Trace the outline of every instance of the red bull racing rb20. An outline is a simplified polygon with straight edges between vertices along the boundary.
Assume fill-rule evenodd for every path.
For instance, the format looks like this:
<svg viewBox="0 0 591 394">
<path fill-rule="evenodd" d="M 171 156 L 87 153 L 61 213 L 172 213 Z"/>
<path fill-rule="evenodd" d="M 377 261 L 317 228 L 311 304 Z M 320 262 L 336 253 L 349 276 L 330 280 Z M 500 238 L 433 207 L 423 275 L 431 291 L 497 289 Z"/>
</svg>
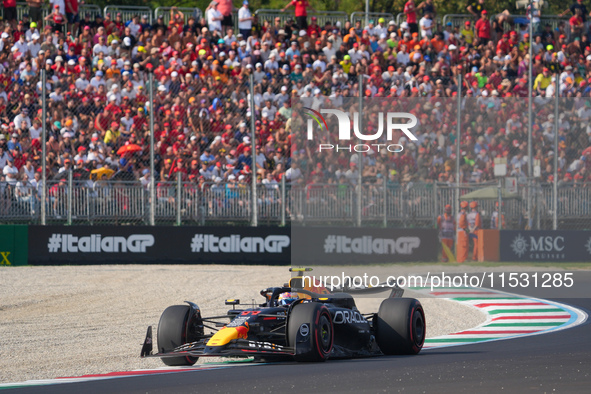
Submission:
<svg viewBox="0 0 591 394">
<path fill-rule="evenodd" d="M 424 311 L 419 301 L 411 298 L 402 298 L 403 291 L 399 286 L 388 290 L 390 295 L 382 301 L 378 311 L 373 313 L 362 313 L 357 309 L 353 295 L 383 292 L 385 288 L 341 289 L 330 291 L 323 287 L 303 286 L 301 272 L 308 269 L 291 269 L 295 276 L 284 286 L 267 288 L 260 292 L 264 299 L 263 303 L 242 309 L 239 300 L 226 300 L 226 304 L 233 307 L 223 316 L 203 317 L 198 306 L 192 302 L 168 307 L 162 314 L 157 329 L 157 353 L 153 354 L 152 328 L 149 326 L 141 353 L 141 357 L 160 357 L 167 366 L 193 365 L 201 357 L 253 357 L 259 360 L 292 360 L 306 362 L 321 362 L 331 358 L 351 358 L 384 355 L 416 355 L 422 350 L 426 333 L 426 323 Z"/>
</svg>

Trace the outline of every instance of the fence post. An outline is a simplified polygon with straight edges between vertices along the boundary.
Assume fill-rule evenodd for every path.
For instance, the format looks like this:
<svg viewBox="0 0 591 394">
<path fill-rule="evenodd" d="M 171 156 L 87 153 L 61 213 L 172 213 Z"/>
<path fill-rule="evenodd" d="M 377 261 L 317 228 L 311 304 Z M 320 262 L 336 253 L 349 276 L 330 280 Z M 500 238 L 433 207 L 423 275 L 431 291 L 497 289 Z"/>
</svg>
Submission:
<svg viewBox="0 0 591 394">
<path fill-rule="evenodd" d="M 559 108 L 560 86 L 559 75 L 560 74 L 556 73 L 555 80 L 555 100 L 554 137 L 554 156 L 553 165 L 554 169 L 553 190 L 553 230 L 558 230 L 558 190 L 557 186 L 558 182 L 558 144 L 559 122 Z"/>
<path fill-rule="evenodd" d="M 498 202 L 497 200 L 498 205 L 498 209 L 497 211 L 498 215 L 497 219 L 498 225 L 497 227 L 499 231 L 503 229 L 502 225 L 503 219 L 502 221 L 503 216 L 502 205 L 502 180 L 503 179 L 499 178 L 498 183 L 498 193 L 497 191 L 498 198 Z"/>
<path fill-rule="evenodd" d="M 177 179 L 176 208 L 176 222 L 177 226 L 181 226 L 182 221 L 181 218 L 181 200 L 182 186 L 181 173 L 180 171 L 176 173 L 177 175 Z"/>
<path fill-rule="evenodd" d="M 461 178 L 460 163 L 461 152 L 460 148 L 461 128 L 462 90 L 462 72 L 458 72 L 458 94 L 457 113 L 456 144 L 456 172 L 455 203 L 455 211 L 457 214 L 460 210 L 460 187 L 461 183 L 460 176 Z M 458 242 L 455 242 L 455 251 L 456 257 L 458 254 Z"/>
<path fill-rule="evenodd" d="M 529 23 L 529 35 L 530 39 L 529 44 L 528 78 L 528 157 L 528 172 L 527 176 L 528 180 L 528 200 L 527 205 L 529 228 L 531 231 L 533 224 L 532 215 L 533 213 L 532 198 L 531 198 L 533 174 L 534 173 L 533 164 L 532 128 L 533 116 L 532 109 L 533 73 L 532 69 L 533 65 L 533 23 Z M 532 21 L 533 15 L 533 2 L 530 2 L 529 13 L 529 20 Z"/>
<path fill-rule="evenodd" d="M 307 185 L 302 189 L 300 191 L 301 195 L 302 195 L 300 199 L 302 203 L 302 211 L 301 209 L 302 214 L 302 218 L 303 226 L 307 225 L 306 224 L 306 219 L 308 215 L 308 201 L 309 185 Z"/>
<path fill-rule="evenodd" d="M 47 195 L 46 152 L 46 145 L 47 139 L 46 135 L 47 131 L 47 119 L 46 96 L 46 72 L 44 68 L 41 70 L 42 92 L 42 136 L 41 140 L 42 150 L 42 178 L 41 201 L 41 225 L 46 225 L 46 205 Z"/>
<path fill-rule="evenodd" d="M 362 208 L 362 186 L 363 156 L 362 152 L 358 152 L 357 171 L 358 169 L 357 190 L 357 201 L 356 205 L 357 209 L 356 216 L 356 226 L 361 228 L 362 220 L 361 210 Z M 359 125 L 359 129 L 362 133 L 363 129 L 363 79 L 364 75 L 360 72 L 358 82 L 359 100 L 358 119 Z"/>
<path fill-rule="evenodd" d="M 154 139 L 154 102 L 153 95 L 154 85 L 153 72 L 152 67 L 148 67 L 149 77 L 149 94 L 150 128 L 150 185 L 149 183 L 150 191 L 149 195 L 150 201 L 150 225 L 155 227 L 155 195 L 156 197 L 155 188 L 155 166 Z"/>
<path fill-rule="evenodd" d="M 199 196 L 199 200 L 200 220 L 200 225 L 203 226 L 205 225 L 205 215 L 207 210 L 206 209 L 205 203 L 206 203 L 204 196 L 203 198 L 204 192 L 204 185 L 201 185 Z"/>
<path fill-rule="evenodd" d="M 437 182 L 434 182 L 433 193 L 434 211 L 433 220 L 433 224 L 435 228 L 437 226 L 438 206 L 439 201 L 438 200 L 438 186 Z"/>
<path fill-rule="evenodd" d="M 254 74 L 251 74 L 249 82 L 250 98 L 251 126 L 251 155 L 252 159 L 251 168 L 251 209 L 252 213 L 251 224 L 252 227 L 258 227 L 257 197 L 256 156 L 256 138 L 255 115 L 254 86 Z"/>
<path fill-rule="evenodd" d="M 280 224 L 283 228 L 284 227 L 286 223 L 286 206 L 287 208 L 286 199 L 286 188 L 285 173 L 281 178 L 281 220 Z"/>
<path fill-rule="evenodd" d="M 67 224 L 70 225 L 72 224 L 72 205 L 73 183 L 73 177 L 72 170 L 68 170 L 68 179 L 67 206 Z"/>
<path fill-rule="evenodd" d="M 388 221 L 388 217 L 387 206 L 388 208 L 387 201 L 387 179 L 386 175 L 383 179 L 383 228 L 387 228 Z"/>
</svg>

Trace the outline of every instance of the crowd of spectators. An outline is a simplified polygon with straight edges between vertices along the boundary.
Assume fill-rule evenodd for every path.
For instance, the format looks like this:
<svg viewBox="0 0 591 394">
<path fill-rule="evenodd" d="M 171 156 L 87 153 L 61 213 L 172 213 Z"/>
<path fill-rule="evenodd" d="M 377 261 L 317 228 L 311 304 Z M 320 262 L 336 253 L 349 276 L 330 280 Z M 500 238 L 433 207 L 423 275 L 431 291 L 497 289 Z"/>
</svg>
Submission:
<svg viewBox="0 0 591 394">
<path fill-rule="evenodd" d="M 482 182 L 493 180 L 494 158 L 507 158 L 509 174 L 524 180 L 528 172 L 527 121 L 529 19 L 512 19 L 507 11 L 491 18 L 486 8 L 492 1 L 477 0 L 468 4 L 463 24 L 441 26 L 433 0 L 427 0 L 417 5 L 411 0 L 404 6 L 405 21 L 399 25 L 382 17 L 365 25 L 360 21 L 318 24 L 315 17 L 309 17 L 307 0 L 295 0 L 285 6 L 295 8 L 295 19 L 259 20 L 245 0 L 236 12 L 238 31 L 234 31 L 233 8 L 231 0 L 212 1 L 201 19 L 186 17 L 173 7 L 167 24 L 162 16 L 150 24 L 148 16 L 139 14 L 126 21 L 117 13 L 98 16 L 78 15 L 77 0 L 51 0 L 52 13 L 43 20 L 37 9 L 42 2 L 31 1 L 31 11 L 18 20 L 14 0 L 5 0 L 0 43 L 0 164 L 2 180 L 10 184 L 39 181 L 42 143 L 46 145 L 49 180 L 68 170 L 91 171 L 106 167 L 116 172 L 126 172 L 148 185 L 149 169 L 150 111 L 155 117 L 156 181 L 174 180 L 179 172 L 184 181 L 198 183 L 233 182 L 246 187 L 254 175 L 267 185 L 276 185 L 284 175 L 288 182 L 356 183 L 357 156 L 346 153 L 318 155 L 313 143 L 294 133 L 304 121 L 291 103 L 315 109 L 342 105 L 344 97 L 359 97 L 358 75 L 366 75 L 362 95 L 385 101 L 384 107 L 400 107 L 418 115 L 417 143 L 405 142 L 404 153 L 388 154 L 372 151 L 364 154 L 363 175 L 369 180 L 386 177 L 392 182 L 455 182 L 455 144 L 460 142 L 462 182 Z M 586 124 L 591 116 L 591 57 L 588 12 L 579 0 L 566 11 L 573 17 L 552 27 L 534 13 L 533 66 L 534 92 L 533 154 L 541 165 L 541 181 L 552 181 L 552 156 L 558 154 L 561 181 L 580 182 L 591 180 L 591 128 Z M 461 72 L 463 81 L 462 140 L 456 141 L 457 77 Z M 46 71 L 47 141 L 42 141 L 42 96 L 41 69 Z M 256 141 L 250 139 L 250 109 L 249 77 L 254 74 L 254 90 Z M 559 128 L 555 130 L 553 99 L 555 77 L 559 78 L 561 101 Z M 364 113 L 367 135 L 378 126 L 373 106 Z M 149 73 L 153 73 L 154 109 L 149 104 Z M 141 149 L 119 154 L 121 147 L 136 144 Z M 554 153 L 553 142 L 556 131 L 559 135 L 559 151 Z M 257 149 L 255 164 L 250 158 L 253 146 Z"/>
</svg>

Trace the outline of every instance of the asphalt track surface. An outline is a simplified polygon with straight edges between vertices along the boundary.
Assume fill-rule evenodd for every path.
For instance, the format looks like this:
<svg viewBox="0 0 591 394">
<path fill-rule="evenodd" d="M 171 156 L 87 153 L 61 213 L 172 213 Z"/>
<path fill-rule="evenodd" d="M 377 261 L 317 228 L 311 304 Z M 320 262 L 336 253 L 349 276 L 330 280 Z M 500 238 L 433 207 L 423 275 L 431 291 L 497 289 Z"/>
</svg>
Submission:
<svg viewBox="0 0 591 394">
<path fill-rule="evenodd" d="M 113 379 L 99 381 L 24 388 L 18 392 L 52 393 L 190 393 L 285 392 L 322 393 L 365 392 L 373 393 L 382 392 L 492 393 L 505 392 L 511 393 L 524 392 L 547 393 L 553 392 L 582 393 L 591 393 L 591 325 L 589 321 L 572 329 L 535 336 L 461 346 L 426 350 L 415 356 L 380 357 L 352 360 L 334 360 L 320 364 L 282 363 L 202 371 L 197 371 Z M 591 310 L 591 272 L 579 272 L 575 275 L 577 287 L 569 292 L 570 298 L 548 298 L 538 289 L 520 289 L 519 294 L 548 299 L 583 309 L 588 315 Z"/>
</svg>

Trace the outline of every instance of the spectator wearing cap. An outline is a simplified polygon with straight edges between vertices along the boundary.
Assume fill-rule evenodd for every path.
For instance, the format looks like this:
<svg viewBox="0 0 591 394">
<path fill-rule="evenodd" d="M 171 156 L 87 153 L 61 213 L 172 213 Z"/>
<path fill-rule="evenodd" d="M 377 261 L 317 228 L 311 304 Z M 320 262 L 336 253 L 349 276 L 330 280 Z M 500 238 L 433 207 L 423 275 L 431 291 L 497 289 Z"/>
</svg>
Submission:
<svg viewBox="0 0 591 394">
<path fill-rule="evenodd" d="M 298 42 L 296 41 L 292 41 L 290 46 L 285 52 L 286 57 L 291 61 L 292 61 L 297 54 L 298 58 L 301 54 L 298 48 Z"/>
<path fill-rule="evenodd" d="M 18 170 L 14 164 L 14 158 L 9 156 L 6 162 L 6 164 L 3 168 L 3 174 L 5 178 L 6 183 L 13 186 L 16 185 L 17 180 L 18 176 Z"/>
<path fill-rule="evenodd" d="M 15 132 L 11 134 L 11 137 L 7 144 L 7 148 L 9 152 L 18 152 L 22 153 L 23 149 L 21 144 L 19 141 L 19 137 L 18 133 Z"/>
<path fill-rule="evenodd" d="M 463 25 L 461 32 L 460 30 L 460 35 L 464 40 L 467 44 L 471 45 L 474 42 L 475 36 L 474 32 L 472 28 L 471 21 L 465 21 Z"/>
<path fill-rule="evenodd" d="M 541 73 L 537 75 L 534 81 L 533 89 L 537 91 L 538 94 L 543 95 L 544 95 L 545 91 L 552 82 L 552 76 L 551 76 L 548 68 L 544 67 Z"/>
<path fill-rule="evenodd" d="M 311 19 L 311 24 L 307 27 L 306 31 L 308 36 L 313 37 L 314 35 L 319 38 L 321 34 L 321 30 L 317 23 L 317 17 L 313 16 Z"/>
<path fill-rule="evenodd" d="M 243 39 L 247 40 L 251 35 L 253 18 L 251 13 L 249 9 L 249 4 L 248 0 L 244 0 L 241 7 L 238 11 L 238 24 L 239 32 L 243 35 Z M 229 43 L 226 41 L 227 45 Z"/>
<path fill-rule="evenodd" d="M 43 19 L 46 21 L 51 21 L 52 31 L 64 32 L 64 27 L 66 23 L 66 17 L 61 9 L 60 5 L 56 4 L 53 7 L 52 12 Z M 63 4 L 63 0 L 62 1 Z"/>
<path fill-rule="evenodd" d="M 209 4 L 206 10 L 207 20 L 209 29 L 212 33 L 217 32 L 222 33 L 222 22 L 224 18 L 223 14 L 218 10 L 219 5 L 218 0 L 214 0 Z"/>
<path fill-rule="evenodd" d="M 476 22 L 475 27 L 477 34 L 478 39 L 481 44 L 486 45 L 491 38 L 491 26 L 490 22 L 488 18 L 488 13 L 485 9 L 481 13 L 481 18 Z"/>
<path fill-rule="evenodd" d="M 281 93 L 276 94 L 273 100 L 273 103 L 279 107 L 283 106 L 284 103 L 289 101 L 289 94 L 287 93 L 288 89 L 287 86 L 282 86 L 280 92 Z"/>
<path fill-rule="evenodd" d="M 106 41 L 104 35 L 103 37 L 102 35 L 98 37 L 98 43 L 93 46 L 92 54 L 96 57 L 97 56 L 101 53 L 103 53 L 103 55 L 107 55 L 109 52 L 110 48 L 106 45 Z"/>
<path fill-rule="evenodd" d="M 112 122 L 105 134 L 104 141 L 105 144 L 110 147 L 113 148 L 117 145 L 118 139 L 120 135 L 119 127 L 119 123 L 117 122 Z"/>
<path fill-rule="evenodd" d="M 31 126 L 31 120 L 29 116 L 29 111 L 27 107 L 26 106 L 22 106 L 20 113 L 15 117 L 13 121 L 14 121 L 15 129 L 19 130 L 23 129 L 23 126 L 27 131 Z"/>
</svg>

